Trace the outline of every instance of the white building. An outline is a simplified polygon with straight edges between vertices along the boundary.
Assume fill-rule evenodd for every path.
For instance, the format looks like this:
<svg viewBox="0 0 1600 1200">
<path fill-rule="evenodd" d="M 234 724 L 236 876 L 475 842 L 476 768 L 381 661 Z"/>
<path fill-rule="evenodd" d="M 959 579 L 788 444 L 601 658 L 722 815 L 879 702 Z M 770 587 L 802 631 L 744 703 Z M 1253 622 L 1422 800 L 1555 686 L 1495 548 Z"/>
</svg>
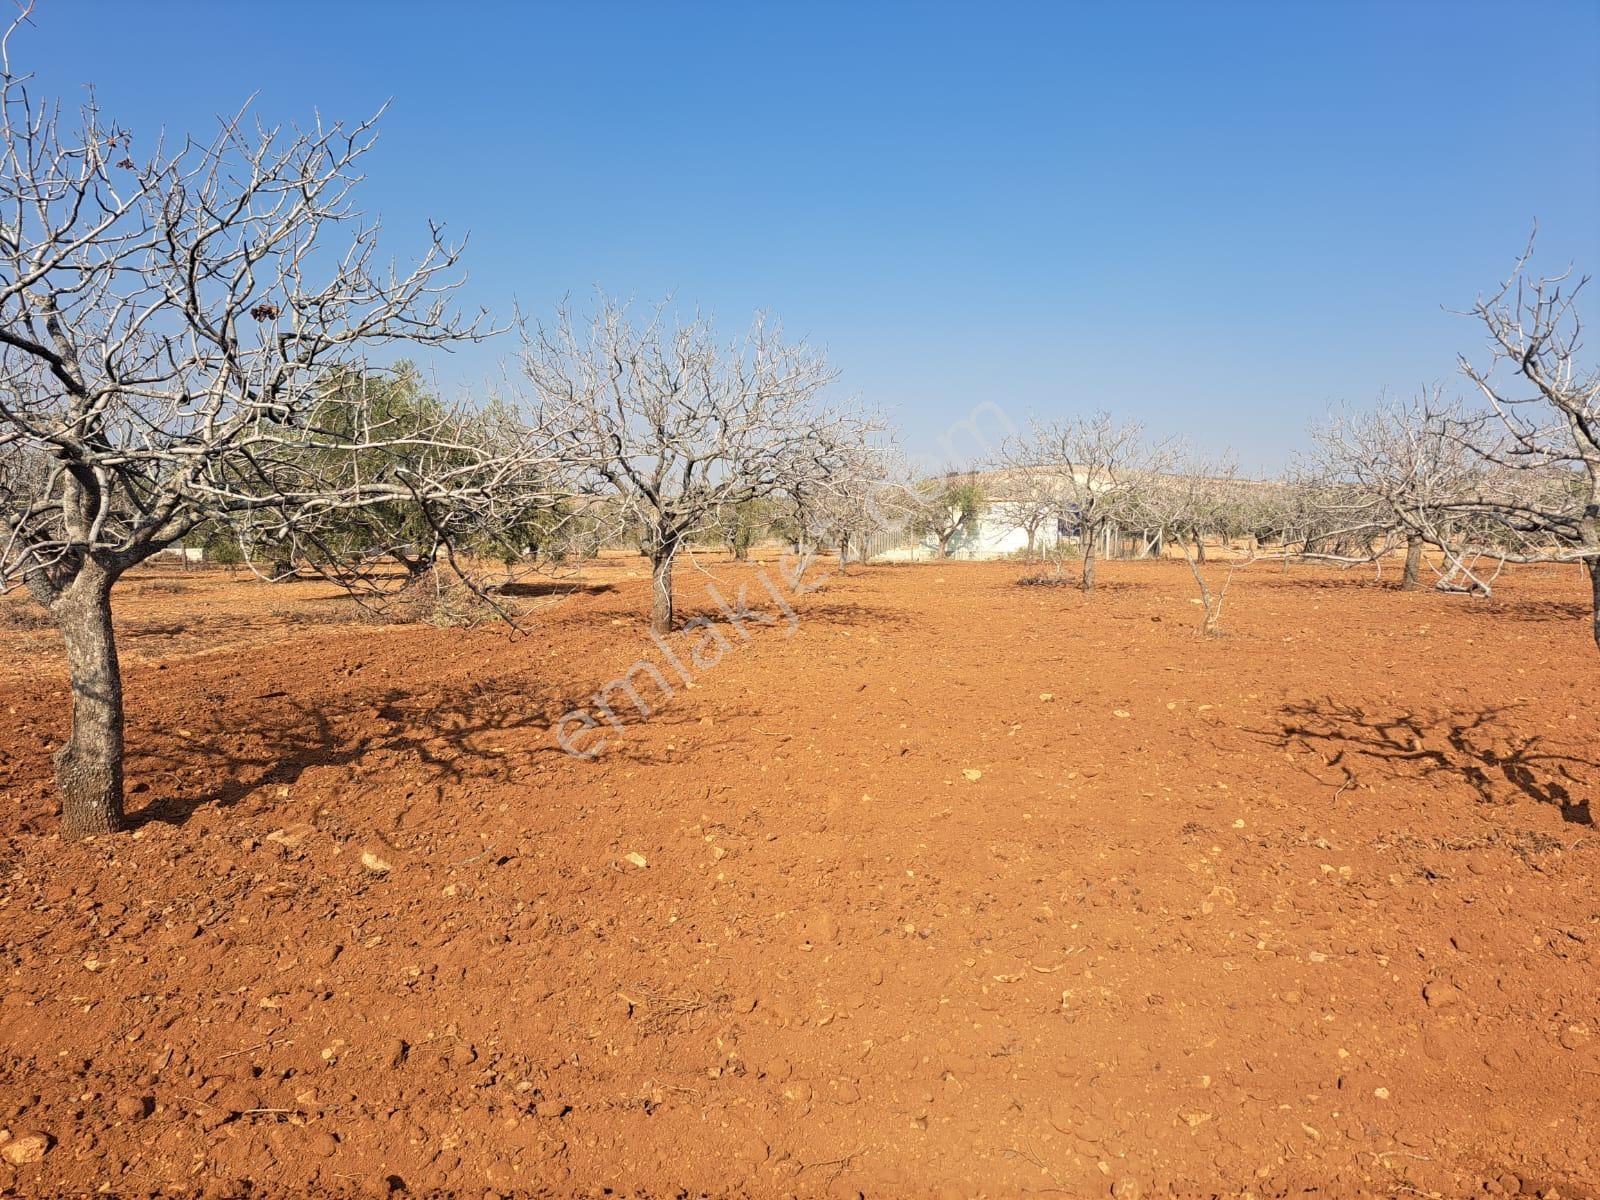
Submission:
<svg viewBox="0 0 1600 1200">
<path fill-rule="evenodd" d="M 1072 506 L 1059 499 L 1049 504 L 1031 503 L 1016 498 L 1029 493 L 1029 480 L 1008 469 L 968 473 L 967 477 L 979 485 L 983 495 L 975 525 L 961 528 L 948 542 L 948 558 L 982 560 L 1025 556 L 1029 550 L 1031 522 L 1033 554 L 1047 557 L 1065 542 L 1076 548 L 1079 530 L 1070 516 L 1058 517 L 1064 510 L 1070 514 Z M 919 537 L 903 527 L 882 531 L 868 540 L 864 558 L 877 561 L 921 561 L 939 558 L 938 538 L 930 534 Z M 1113 524 L 1104 527 L 1097 555 L 1103 558 L 1141 558 L 1162 552 L 1161 531 L 1122 529 Z M 1078 486 L 1084 486 L 1088 478 L 1080 468 L 1076 473 Z"/>
<path fill-rule="evenodd" d="M 984 500 L 975 527 L 961 529 L 949 541 L 948 556 L 953 559 L 996 559 L 1024 555 L 1028 548 L 1028 533 L 1025 524 L 1027 514 L 1021 506 L 1002 500 Z M 938 558 L 938 539 L 930 534 L 919 539 L 906 532 L 890 532 L 878 535 L 869 542 L 867 557 L 874 561 L 922 561 Z M 1063 536 L 1071 537 L 1071 531 L 1062 532 L 1057 521 L 1047 518 L 1038 522 L 1033 545 L 1035 553 L 1048 553 Z"/>
</svg>

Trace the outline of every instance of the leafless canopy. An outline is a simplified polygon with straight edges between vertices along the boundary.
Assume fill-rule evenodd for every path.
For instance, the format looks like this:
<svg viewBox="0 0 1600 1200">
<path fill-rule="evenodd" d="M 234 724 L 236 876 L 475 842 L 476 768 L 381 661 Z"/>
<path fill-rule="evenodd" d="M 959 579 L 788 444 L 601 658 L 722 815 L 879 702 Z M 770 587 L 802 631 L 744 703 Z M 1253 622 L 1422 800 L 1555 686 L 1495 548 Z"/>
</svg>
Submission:
<svg viewBox="0 0 1600 1200">
<path fill-rule="evenodd" d="M 211 519 L 245 513 L 286 528 L 331 510 L 388 499 L 443 500 L 478 468 L 479 448 L 461 445 L 447 424 L 375 427 L 358 393 L 336 432 L 307 426 L 334 368 L 353 366 L 384 343 L 442 344 L 477 332 L 448 313 L 458 256 L 435 229 L 422 259 L 404 273 L 377 259 L 376 230 L 351 203 L 358 162 L 373 144 L 374 125 L 265 128 L 236 113 L 207 141 L 162 142 L 136 160 L 132 136 L 89 102 L 70 137 L 58 107 L 35 101 L 6 59 L 0 117 L 0 582 L 22 578 L 48 604 L 89 564 L 113 576 Z M 420 467 L 402 474 L 328 481 L 319 473 L 335 451 L 375 446 L 404 447 Z"/>
<path fill-rule="evenodd" d="M 1169 444 L 1151 442 L 1138 422 L 1121 422 L 1105 412 L 1061 420 L 1032 420 L 1027 434 L 1009 439 L 1002 449 L 998 463 L 1013 476 L 1015 489 L 1038 505 L 1053 496 L 1058 519 L 1068 528 L 1076 528 L 1083 553 L 1082 588 L 1093 590 L 1098 543 L 1106 531 L 1133 513 L 1135 495 L 1145 479 L 1169 466 L 1174 452 Z"/>
<path fill-rule="evenodd" d="M 1423 548 L 1436 547 L 1447 564 L 1466 526 L 1451 510 L 1451 502 L 1480 488 L 1486 473 L 1471 447 L 1483 428 L 1482 419 L 1435 388 L 1407 401 L 1384 400 L 1369 411 L 1342 410 L 1313 431 L 1313 449 L 1305 479 L 1306 491 L 1323 518 L 1308 529 L 1303 548 L 1307 557 L 1345 563 L 1378 562 L 1403 544 L 1408 550 L 1404 586 L 1416 586 Z M 1478 590 L 1488 586 L 1464 559 L 1455 570 L 1441 571 L 1440 582 L 1459 576 L 1473 581 Z"/>
<path fill-rule="evenodd" d="M 807 489 L 795 506 L 796 528 L 807 543 L 836 548 L 842 566 L 865 557 L 872 536 L 902 526 L 915 510 L 916 493 L 911 480 L 911 470 L 891 444 L 879 444 L 875 425 L 872 434 L 842 448 L 839 468 L 821 486 Z"/>
<path fill-rule="evenodd" d="M 408 502 L 438 515 L 462 503 L 480 511 L 496 503 L 515 448 L 488 445 L 443 417 L 423 422 L 379 417 L 351 381 L 368 377 L 367 355 L 384 345 L 444 345 L 479 332 L 450 313 L 459 257 L 436 227 L 415 265 L 397 269 L 377 256 L 377 230 L 352 203 L 360 161 L 373 145 L 374 125 L 314 124 L 304 129 L 264 128 L 243 111 L 221 121 L 211 138 L 162 140 L 144 148 L 91 98 L 74 121 L 56 104 L 37 99 L 10 61 L 16 24 L 0 40 L 0 587 L 22 582 L 52 613 L 66 642 L 74 695 L 74 734 L 56 760 L 68 833 L 114 828 L 121 820 L 122 695 L 108 608 L 111 587 L 126 570 L 202 526 L 245 524 L 281 537 L 351 508 L 386 502 Z"/>
<path fill-rule="evenodd" d="M 1469 311 L 1487 331 L 1491 355 L 1483 366 L 1463 355 L 1458 364 L 1482 403 L 1447 401 L 1437 389 L 1407 404 L 1383 403 L 1370 414 L 1341 415 L 1316 433 L 1322 488 L 1330 507 L 1341 506 L 1354 546 L 1335 552 L 1343 557 L 1372 557 L 1402 538 L 1409 544 L 1407 578 L 1413 577 L 1420 546 L 1436 547 L 1442 562 L 1440 585 L 1484 592 L 1505 562 L 1577 562 L 1590 572 L 1600 622 L 1600 371 L 1583 363 L 1578 298 L 1587 280 L 1568 276 L 1538 277 L 1528 273 L 1531 244 L 1503 284 Z"/>
<path fill-rule="evenodd" d="M 652 627 L 664 633 L 672 624 L 671 568 L 683 544 L 707 531 L 730 507 L 780 495 L 800 505 L 814 505 L 860 473 L 875 423 L 857 412 L 823 403 L 822 392 L 835 378 L 823 355 L 805 344 L 786 342 L 775 325 L 759 316 L 745 336 L 729 345 L 718 341 L 710 323 L 699 318 L 675 325 L 661 306 L 637 323 L 624 305 L 602 297 L 592 318 L 581 326 L 564 307 L 553 325 L 532 330 L 525 340 L 524 367 L 534 393 L 531 411 L 534 425 L 551 424 L 540 415 L 553 407 L 575 416 L 562 443 L 564 459 L 580 465 L 593 488 L 616 498 L 621 520 L 636 533 L 654 568 Z"/>
<path fill-rule="evenodd" d="M 1207 461 L 1174 448 L 1164 471 L 1146 476 L 1129 499 L 1132 517 L 1141 528 L 1156 532 L 1161 542 L 1175 544 L 1191 571 L 1203 610 L 1200 632 L 1207 636 L 1219 635 L 1222 611 L 1233 575 L 1243 561 L 1229 554 L 1216 569 L 1216 578 L 1208 576 L 1206 538 L 1216 536 L 1228 541 L 1237 533 L 1247 531 L 1257 522 L 1257 485 L 1239 481 L 1236 466 L 1229 460 Z"/>
<path fill-rule="evenodd" d="M 1527 272 L 1531 245 L 1505 283 L 1471 309 L 1489 335 L 1490 359 L 1483 367 L 1462 356 L 1459 367 L 1487 404 L 1487 412 L 1471 432 L 1470 449 L 1483 462 L 1485 479 L 1477 490 L 1456 498 L 1450 509 L 1487 519 L 1511 536 L 1513 556 L 1592 563 L 1600 558 L 1600 370 L 1582 360 L 1582 320 L 1576 303 L 1588 278 L 1534 277 Z"/>
</svg>

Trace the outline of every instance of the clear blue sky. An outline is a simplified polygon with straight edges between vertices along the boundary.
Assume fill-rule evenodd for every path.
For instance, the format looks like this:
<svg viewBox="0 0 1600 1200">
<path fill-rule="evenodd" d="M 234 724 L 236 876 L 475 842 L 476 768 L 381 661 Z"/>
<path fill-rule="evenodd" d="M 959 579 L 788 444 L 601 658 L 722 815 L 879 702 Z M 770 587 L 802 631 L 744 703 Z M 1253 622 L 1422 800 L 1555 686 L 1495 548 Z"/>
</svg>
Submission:
<svg viewBox="0 0 1600 1200">
<path fill-rule="evenodd" d="M 393 99 L 363 197 L 400 253 L 433 216 L 472 236 L 466 302 L 537 315 L 592 290 L 703 307 L 731 332 L 762 306 L 829 350 L 845 389 L 888 411 L 912 451 L 935 454 L 941 432 L 986 401 L 1014 416 L 1108 408 L 1237 456 L 1246 468 L 1277 467 L 1328 405 L 1454 379 L 1454 354 L 1480 346 L 1478 328 L 1441 307 L 1463 307 L 1504 273 L 1537 217 L 1542 265 L 1600 270 L 1600 3 L 917 4 L 617 3 L 186 3 L 44 0 L 17 57 L 55 91 L 95 82 L 104 104 L 146 144 L 156 129 L 193 130 L 255 91 L 264 117 L 360 116 Z M 436 365 L 450 388 L 489 378 L 515 348 L 508 339 Z"/>
</svg>

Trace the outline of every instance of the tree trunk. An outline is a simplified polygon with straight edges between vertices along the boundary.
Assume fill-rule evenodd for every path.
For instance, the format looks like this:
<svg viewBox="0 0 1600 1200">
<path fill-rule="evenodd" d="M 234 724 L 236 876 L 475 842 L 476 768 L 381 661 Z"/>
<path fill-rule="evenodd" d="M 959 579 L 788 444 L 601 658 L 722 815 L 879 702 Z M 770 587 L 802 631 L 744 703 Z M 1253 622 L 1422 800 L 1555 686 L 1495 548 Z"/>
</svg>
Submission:
<svg viewBox="0 0 1600 1200">
<path fill-rule="evenodd" d="M 112 624 L 110 600 L 111 578 L 88 566 L 56 600 L 52 609 L 65 645 L 71 684 L 71 733 L 68 741 L 55 755 L 57 781 L 62 797 L 61 832 L 66 839 L 116 831 L 124 827 L 123 788 L 124 717 L 121 677 Z"/>
<path fill-rule="evenodd" d="M 677 544 L 676 539 L 671 539 L 652 553 L 652 595 L 651 630 L 663 635 L 672 631 L 674 619 L 672 588 L 672 570 Z"/>
<path fill-rule="evenodd" d="M 1201 631 L 1202 636 L 1213 637 L 1219 635 L 1220 603 L 1213 595 L 1200 570 L 1198 560 L 1191 564 L 1199 586 L 1203 611 Z"/>
<path fill-rule="evenodd" d="M 1083 562 L 1079 585 L 1080 589 L 1086 592 L 1093 590 L 1095 585 L 1097 530 L 1095 535 L 1086 536 L 1082 539 L 1083 545 Z"/>
<path fill-rule="evenodd" d="M 1198 562 L 1202 564 L 1206 562 L 1206 553 L 1204 541 L 1197 531 L 1193 536 L 1196 558 Z"/>
<path fill-rule="evenodd" d="M 1591 558 L 1587 564 L 1591 580 L 1592 590 L 1592 627 L 1593 637 L 1597 647 L 1600 648 L 1600 558 Z"/>
<path fill-rule="evenodd" d="M 1408 538 L 1407 551 L 1400 590 L 1407 591 L 1416 590 L 1420 584 L 1420 573 L 1423 557 L 1424 543 L 1421 538 L 1414 536 Z"/>
</svg>

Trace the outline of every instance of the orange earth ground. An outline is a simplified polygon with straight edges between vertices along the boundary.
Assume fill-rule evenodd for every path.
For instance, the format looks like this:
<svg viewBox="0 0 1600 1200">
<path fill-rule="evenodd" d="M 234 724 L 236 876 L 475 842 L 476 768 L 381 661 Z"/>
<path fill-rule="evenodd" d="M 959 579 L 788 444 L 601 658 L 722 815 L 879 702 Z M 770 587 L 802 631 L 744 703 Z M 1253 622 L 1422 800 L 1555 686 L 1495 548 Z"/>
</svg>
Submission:
<svg viewBox="0 0 1600 1200">
<path fill-rule="evenodd" d="M 709 574 L 679 571 L 683 609 L 718 619 L 669 639 L 692 689 L 643 633 L 644 578 L 634 562 L 600 564 L 573 594 L 548 596 L 529 635 L 356 624 L 327 588 L 148 572 L 122 590 L 135 832 L 68 846 L 53 834 L 49 755 L 65 730 L 62 680 L 50 632 L 0 632 L 0 1129 L 4 1195 L 1206 1196 L 1600 1194 L 1600 849 L 1588 808 L 1600 779 L 1599 673 L 1577 568 L 1517 570 L 1489 600 L 1392 590 L 1364 575 L 1256 563 L 1238 573 L 1219 640 L 1197 639 L 1193 586 L 1181 564 L 1106 564 L 1100 594 L 1017 585 L 1022 566 L 966 563 L 856 568 L 779 608 L 750 567 L 710 564 L 732 609 L 746 582 L 744 634 L 708 596 Z M 644 655 L 676 693 L 586 762 L 561 752 L 550 724 Z"/>
</svg>

